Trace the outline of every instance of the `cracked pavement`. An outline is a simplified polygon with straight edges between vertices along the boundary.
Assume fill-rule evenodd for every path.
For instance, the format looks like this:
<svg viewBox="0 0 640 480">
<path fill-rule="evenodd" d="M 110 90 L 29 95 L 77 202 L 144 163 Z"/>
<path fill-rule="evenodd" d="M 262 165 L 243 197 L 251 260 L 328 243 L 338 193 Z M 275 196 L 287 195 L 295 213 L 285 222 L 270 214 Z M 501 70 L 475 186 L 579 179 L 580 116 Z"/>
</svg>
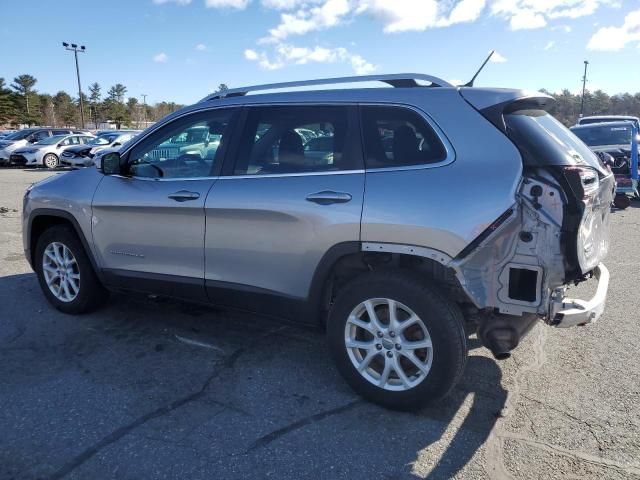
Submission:
<svg viewBox="0 0 640 480">
<path fill-rule="evenodd" d="M 24 188 L 51 172 L 0 169 L 0 285 L 0 479 L 166 478 L 450 478 L 543 479 L 548 478 L 617 479 L 640 478 L 640 374 L 637 282 L 640 278 L 640 203 L 613 214 L 612 248 L 607 263 L 612 275 L 607 310 L 597 325 L 565 330 L 537 325 L 510 359 L 498 363 L 470 336 L 470 356 L 462 381 L 447 400 L 416 413 L 390 412 L 355 397 L 333 368 L 320 331 L 255 316 L 160 298 L 113 295 L 105 309 L 77 318 L 54 311 L 46 302 L 22 254 L 19 213 Z M 576 288 L 587 296 L 593 284 Z"/>
</svg>

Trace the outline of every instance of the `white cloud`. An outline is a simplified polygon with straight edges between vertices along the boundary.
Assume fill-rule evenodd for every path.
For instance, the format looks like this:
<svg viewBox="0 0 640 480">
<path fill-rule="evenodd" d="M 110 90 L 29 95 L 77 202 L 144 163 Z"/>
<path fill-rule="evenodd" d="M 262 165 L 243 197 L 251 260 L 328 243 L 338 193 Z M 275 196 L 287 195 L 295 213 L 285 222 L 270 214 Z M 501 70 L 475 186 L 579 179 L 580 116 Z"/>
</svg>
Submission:
<svg viewBox="0 0 640 480">
<path fill-rule="evenodd" d="M 515 13 L 510 20 L 510 27 L 512 30 L 535 29 L 543 27 L 547 25 L 547 22 L 544 16 L 531 10 L 523 10 Z"/>
<path fill-rule="evenodd" d="M 588 50 L 611 51 L 615 51 L 620 50 L 630 43 L 637 43 L 640 48 L 640 10 L 636 10 L 626 15 L 623 24 L 619 27 L 612 26 L 600 28 L 591 38 L 587 46 Z"/>
<path fill-rule="evenodd" d="M 232 8 L 242 10 L 246 8 L 250 0 L 205 0 L 205 6 L 208 8 Z"/>
<path fill-rule="evenodd" d="M 175 3 L 175 4 L 183 6 L 191 4 L 191 0 L 153 0 L 153 3 L 156 4 L 160 5 L 170 3 Z"/>
<path fill-rule="evenodd" d="M 256 60 L 259 58 L 258 53 L 254 50 L 250 49 L 246 49 L 244 52 L 244 55 L 247 60 L 255 61 Z"/>
<path fill-rule="evenodd" d="M 153 56 L 153 61 L 157 63 L 166 63 L 168 60 L 168 56 L 163 52 L 162 52 Z"/>
<path fill-rule="evenodd" d="M 269 37 L 263 40 L 267 42 L 275 42 L 282 41 L 292 35 L 303 35 L 312 31 L 320 30 L 336 26 L 341 22 L 342 18 L 350 12 L 352 4 L 347 0 L 326 0 L 322 5 L 318 6 L 309 7 L 304 3 L 304 7 L 292 13 L 282 13 L 280 17 L 280 23 L 276 27 L 269 30 Z"/>
<path fill-rule="evenodd" d="M 194 47 L 196 51 L 205 51 L 207 50 L 207 46 L 201 42 Z"/>
<path fill-rule="evenodd" d="M 425 0 L 418 2 L 411 0 L 397 0 L 392 3 L 384 0 L 372 0 L 362 3 L 360 11 L 368 13 L 381 20 L 384 24 L 384 31 L 387 33 L 394 33 L 408 31 L 418 31 L 435 26 L 438 18 L 438 2 L 435 0 Z"/>
<path fill-rule="evenodd" d="M 544 50 L 546 50 L 544 51 L 549 50 L 554 47 L 555 43 L 555 41 L 550 41 L 545 45 Z"/>
<path fill-rule="evenodd" d="M 492 14 L 509 20 L 511 29 L 515 30 L 540 28 L 546 26 L 549 20 L 564 18 L 573 19 L 594 14 L 598 8 L 604 5 L 615 7 L 621 6 L 619 0 L 493 0 L 491 7 Z"/>
<path fill-rule="evenodd" d="M 301 6 L 305 4 L 312 3 L 307 0 L 262 0 L 261 3 L 265 8 L 280 10 L 290 10 Z M 311 0 L 315 3 L 320 3 L 321 0 Z"/>
<path fill-rule="evenodd" d="M 274 53 L 270 56 L 265 51 L 259 52 L 250 49 L 244 50 L 244 55 L 247 60 L 253 61 L 257 61 L 261 68 L 268 70 L 274 70 L 282 68 L 287 65 L 304 65 L 310 63 L 345 63 L 349 64 L 356 74 L 369 74 L 376 70 L 377 67 L 364 59 L 361 55 L 355 54 L 342 47 L 334 48 L 328 48 L 317 46 L 311 48 L 305 47 L 299 47 L 294 45 L 283 43 L 279 43 L 274 48 Z"/>
<path fill-rule="evenodd" d="M 441 19 L 437 25 L 442 27 L 459 23 L 473 22 L 479 18 L 486 5 L 486 0 L 460 0 L 452 10 L 447 19 Z"/>
<path fill-rule="evenodd" d="M 495 63 L 503 63 L 507 62 L 507 58 L 506 58 L 499 53 L 500 52 L 495 51 L 490 60 L 490 62 Z"/>
</svg>

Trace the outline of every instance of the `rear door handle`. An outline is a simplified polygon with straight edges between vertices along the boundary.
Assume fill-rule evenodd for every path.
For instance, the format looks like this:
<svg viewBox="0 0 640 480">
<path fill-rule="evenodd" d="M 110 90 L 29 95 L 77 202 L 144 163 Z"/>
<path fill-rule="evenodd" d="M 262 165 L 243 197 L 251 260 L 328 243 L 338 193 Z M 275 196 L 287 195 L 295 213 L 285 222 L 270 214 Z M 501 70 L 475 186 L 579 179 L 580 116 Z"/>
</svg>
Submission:
<svg viewBox="0 0 640 480">
<path fill-rule="evenodd" d="M 193 192 L 184 190 L 180 190 L 182 191 L 175 192 L 168 195 L 168 198 L 174 200 L 178 202 L 182 202 L 196 200 L 201 196 L 198 192 Z"/>
<path fill-rule="evenodd" d="M 313 193 L 306 196 L 306 200 L 321 205 L 327 205 L 337 203 L 344 203 L 348 202 L 353 198 L 350 194 L 342 192 L 328 191 L 320 191 L 322 192 Z"/>
</svg>

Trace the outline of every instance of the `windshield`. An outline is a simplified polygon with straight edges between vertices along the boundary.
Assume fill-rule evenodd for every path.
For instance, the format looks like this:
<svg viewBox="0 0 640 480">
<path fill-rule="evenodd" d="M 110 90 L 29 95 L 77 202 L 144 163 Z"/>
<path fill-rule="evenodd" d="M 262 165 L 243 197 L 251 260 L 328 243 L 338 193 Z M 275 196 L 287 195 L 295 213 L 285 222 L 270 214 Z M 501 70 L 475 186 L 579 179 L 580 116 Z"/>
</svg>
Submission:
<svg viewBox="0 0 640 480">
<path fill-rule="evenodd" d="M 3 139 L 6 140 L 21 140 L 25 138 L 30 135 L 33 131 L 34 130 L 21 130 L 10 134 Z"/>
<path fill-rule="evenodd" d="M 587 165 L 601 170 L 602 166 L 593 152 L 568 129 L 546 111 L 534 109 L 536 110 L 520 110 L 504 115 L 508 135 L 520 150 L 526 165 L 531 166 L 570 165 Z"/>
<path fill-rule="evenodd" d="M 37 145 L 51 145 L 56 143 L 66 138 L 66 135 L 58 135 L 56 136 L 48 137 L 34 144 Z"/>
<path fill-rule="evenodd" d="M 590 146 L 619 145 L 627 144 L 631 143 L 631 126 L 613 126 L 597 125 L 599 126 L 588 127 L 584 127 L 572 129 L 573 133 L 581 139 L 585 143 Z"/>
</svg>

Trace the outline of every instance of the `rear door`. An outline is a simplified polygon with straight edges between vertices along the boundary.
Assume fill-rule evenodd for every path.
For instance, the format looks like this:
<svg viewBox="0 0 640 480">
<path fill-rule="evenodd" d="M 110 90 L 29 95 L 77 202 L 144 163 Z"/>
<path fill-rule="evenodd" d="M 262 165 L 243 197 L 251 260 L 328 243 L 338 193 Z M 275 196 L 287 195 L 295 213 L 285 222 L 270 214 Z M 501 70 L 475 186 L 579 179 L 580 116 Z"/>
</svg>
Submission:
<svg viewBox="0 0 640 480">
<path fill-rule="evenodd" d="M 135 145 L 122 155 L 129 165 L 129 176 L 105 176 L 95 194 L 93 202 L 93 237 L 100 264 L 108 281 L 116 286 L 204 300 L 204 248 L 205 226 L 204 206 L 207 195 L 215 181 L 221 166 L 226 136 L 234 117 L 234 109 L 221 109 L 193 113 L 173 120 Z M 201 127 L 220 135 L 222 140 L 208 158 L 190 152 L 189 143 L 178 141 L 184 137 L 183 133 L 196 126 Z"/>
<path fill-rule="evenodd" d="M 233 154 L 234 163 L 225 168 L 225 173 L 214 186 L 206 202 L 205 278 L 210 299 L 220 304 L 234 304 L 232 290 L 242 289 L 243 308 L 254 309 L 246 293 L 269 294 L 301 301 L 308 297 L 313 275 L 324 254 L 335 245 L 351 242 L 357 246 L 360 236 L 360 222 L 365 181 L 355 107 L 340 105 L 297 106 L 263 106 L 249 107 L 244 111 L 245 121 Z M 305 146 L 310 138 L 330 137 L 325 143 L 326 151 L 320 152 L 316 145 L 311 153 Z"/>
</svg>

